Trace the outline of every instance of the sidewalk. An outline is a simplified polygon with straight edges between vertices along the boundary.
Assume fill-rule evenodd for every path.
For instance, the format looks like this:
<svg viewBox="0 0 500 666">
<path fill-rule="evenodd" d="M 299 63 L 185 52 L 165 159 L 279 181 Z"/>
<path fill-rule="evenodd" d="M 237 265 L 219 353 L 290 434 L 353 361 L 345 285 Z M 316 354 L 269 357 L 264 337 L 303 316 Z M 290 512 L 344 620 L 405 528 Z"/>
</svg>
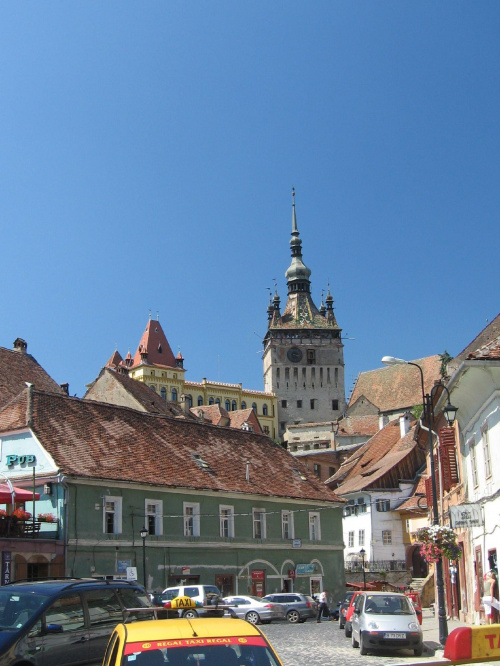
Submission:
<svg viewBox="0 0 500 666">
<path fill-rule="evenodd" d="M 435 617 L 432 610 L 428 608 L 423 608 L 423 620 L 422 625 L 424 645 L 424 656 L 434 656 L 439 659 L 443 654 L 443 648 L 439 641 L 439 624 L 437 614 L 437 611 Z M 470 625 L 455 619 L 447 621 L 448 629 L 448 634 L 458 627 L 466 627 Z"/>
</svg>

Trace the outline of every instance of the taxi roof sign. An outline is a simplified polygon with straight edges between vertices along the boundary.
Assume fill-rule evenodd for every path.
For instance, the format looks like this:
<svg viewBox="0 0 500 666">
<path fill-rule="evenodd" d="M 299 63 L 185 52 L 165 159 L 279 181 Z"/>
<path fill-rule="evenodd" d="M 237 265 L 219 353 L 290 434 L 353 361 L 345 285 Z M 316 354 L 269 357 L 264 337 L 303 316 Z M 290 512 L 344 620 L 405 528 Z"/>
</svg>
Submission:
<svg viewBox="0 0 500 666">
<path fill-rule="evenodd" d="M 171 609 L 180 609 L 195 608 L 196 604 L 195 600 L 187 596 L 182 597 L 175 597 L 171 602 Z"/>
<path fill-rule="evenodd" d="M 477 661 L 487 661 L 500 659 L 500 624 L 493 624 L 484 626 L 464 627 L 458 628 L 451 632 L 446 642 L 444 653 L 444 657 L 454 662 L 458 662 L 465 660 L 472 662 Z"/>
</svg>

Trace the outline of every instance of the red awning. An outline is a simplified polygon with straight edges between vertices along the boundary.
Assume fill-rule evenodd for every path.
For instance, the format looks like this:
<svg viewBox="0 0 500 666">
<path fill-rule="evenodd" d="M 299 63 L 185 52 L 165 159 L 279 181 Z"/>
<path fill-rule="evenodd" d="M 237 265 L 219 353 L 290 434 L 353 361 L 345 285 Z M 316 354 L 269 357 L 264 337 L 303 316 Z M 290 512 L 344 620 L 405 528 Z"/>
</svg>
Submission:
<svg viewBox="0 0 500 666">
<path fill-rule="evenodd" d="M 28 490 L 16 487 L 13 487 L 14 493 L 15 494 L 14 501 L 19 502 L 33 501 L 33 492 Z M 12 494 L 10 489 L 7 484 L 0 484 L 0 503 L 7 503 L 7 504 L 12 502 Z M 35 501 L 40 499 L 39 493 L 35 493 L 34 497 Z"/>
<path fill-rule="evenodd" d="M 365 589 L 363 583 L 354 583 L 346 582 L 346 587 L 352 588 L 363 591 Z M 376 590 L 376 586 L 369 582 L 367 582 L 366 585 L 366 590 L 368 591 L 372 591 Z"/>
</svg>

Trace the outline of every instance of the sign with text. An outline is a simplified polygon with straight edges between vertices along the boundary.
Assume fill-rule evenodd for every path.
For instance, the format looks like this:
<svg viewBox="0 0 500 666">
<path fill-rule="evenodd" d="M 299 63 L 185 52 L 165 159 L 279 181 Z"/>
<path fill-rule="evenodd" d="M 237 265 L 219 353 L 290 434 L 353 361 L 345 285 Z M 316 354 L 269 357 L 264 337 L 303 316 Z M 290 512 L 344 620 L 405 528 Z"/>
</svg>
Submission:
<svg viewBox="0 0 500 666">
<path fill-rule="evenodd" d="M 252 570 L 251 572 L 251 576 L 252 580 L 264 580 L 265 578 L 265 570 Z"/>
<path fill-rule="evenodd" d="M 137 581 L 137 568 L 135 567 L 127 567 L 126 570 L 126 574 L 127 580 L 132 581 Z"/>
<path fill-rule="evenodd" d="M 2 564 L 1 581 L 1 585 L 8 585 L 11 581 L 11 569 L 12 553 L 9 551 L 2 551 Z"/>
<path fill-rule="evenodd" d="M 293 540 L 292 541 L 292 548 L 301 548 L 302 544 L 302 543 L 301 539 L 295 539 Z"/>
<path fill-rule="evenodd" d="M 314 573 L 315 569 L 315 565 L 313 564 L 297 564 L 296 569 L 296 574 L 297 576 L 302 575 L 310 575 Z"/>
<path fill-rule="evenodd" d="M 477 504 L 463 504 L 449 507 L 451 524 L 452 528 L 464 528 L 479 527 L 483 525 L 483 521 L 481 505 Z"/>
</svg>

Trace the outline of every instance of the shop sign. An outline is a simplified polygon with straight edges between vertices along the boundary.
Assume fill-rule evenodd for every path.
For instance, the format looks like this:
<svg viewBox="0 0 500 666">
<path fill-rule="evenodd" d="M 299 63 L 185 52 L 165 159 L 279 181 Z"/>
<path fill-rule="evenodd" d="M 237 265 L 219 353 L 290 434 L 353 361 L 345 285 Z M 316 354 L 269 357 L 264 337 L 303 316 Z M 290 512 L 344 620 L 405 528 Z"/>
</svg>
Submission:
<svg viewBox="0 0 500 666">
<path fill-rule="evenodd" d="M 12 553 L 9 551 L 2 551 L 2 560 L 1 583 L 2 586 L 11 583 L 11 567 Z"/>
<path fill-rule="evenodd" d="M 182 575 L 190 575 L 191 573 L 191 568 L 189 567 L 181 567 Z"/>
<path fill-rule="evenodd" d="M 295 539 L 293 540 L 292 541 L 292 548 L 301 548 L 302 544 L 302 543 L 301 539 Z"/>
<path fill-rule="evenodd" d="M 118 560 L 117 565 L 117 573 L 121 574 L 125 574 L 127 569 L 127 568 L 131 567 L 131 560 Z"/>
<path fill-rule="evenodd" d="M 6 461 L 7 467 L 11 467 L 15 464 L 23 465 L 24 464 L 34 464 L 36 461 L 36 456 L 32 454 L 24 454 L 18 455 L 12 454 L 6 456 Z"/>
<path fill-rule="evenodd" d="M 313 564 L 297 564 L 296 569 L 296 574 L 297 576 L 302 575 L 309 575 L 314 574 L 315 569 L 315 565 Z"/>
<path fill-rule="evenodd" d="M 251 576 L 252 580 L 264 580 L 265 578 L 265 570 L 252 570 L 251 572 Z"/>
<path fill-rule="evenodd" d="M 296 577 L 296 573 L 294 569 L 289 569 L 288 572 L 288 578 L 293 579 Z"/>
<path fill-rule="evenodd" d="M 483 525 L 482 513 L 480 504 L 461 504 L 463 505 L 451 506 L 449 507 L 451 523 L 452 528 L 464 528 L 479 527 Z"/>
</svg>

